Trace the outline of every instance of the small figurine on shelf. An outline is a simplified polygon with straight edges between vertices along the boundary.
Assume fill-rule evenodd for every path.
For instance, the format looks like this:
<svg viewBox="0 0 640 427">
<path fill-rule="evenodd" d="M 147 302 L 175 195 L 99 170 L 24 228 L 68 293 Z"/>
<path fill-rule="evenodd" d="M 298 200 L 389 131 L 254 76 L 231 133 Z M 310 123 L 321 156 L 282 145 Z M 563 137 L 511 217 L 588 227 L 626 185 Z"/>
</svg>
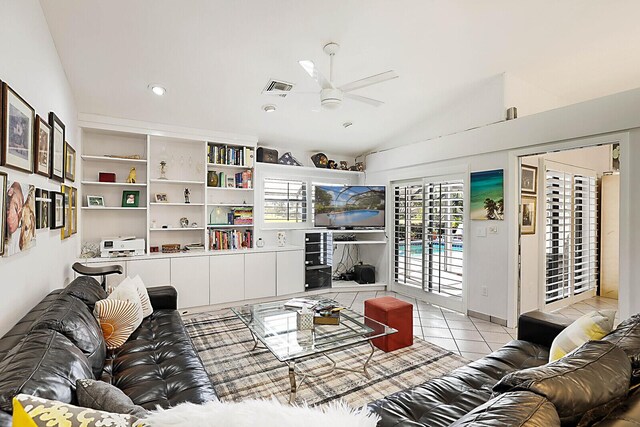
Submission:
<svg viewBox="0 0 640 427">
<path fill-rule="evenodd" d="M 134 167 L 132 167 L 126 180 L 126 183 L 136 183 L 136 168 Z"/>
<path fill-rule="evenodd" d="M 160 163 L 160 176 L 158 179 L 166 180 L 167 179 L 166 174 L 166 170 L 167 162 L 163 160 Z"/>
<path fill-rule="evenodd" d="M 348 165 L 346 161 L 340 161 L 339 166 L 340 164 L 340 170 L 349 170 L 349 169 Z"/>
<path fill-rule="evenodd" d="M 185 188 L 184 192 L 185 204 L 190 204 L 190 192 L 188 188 Z"/>
</svg>

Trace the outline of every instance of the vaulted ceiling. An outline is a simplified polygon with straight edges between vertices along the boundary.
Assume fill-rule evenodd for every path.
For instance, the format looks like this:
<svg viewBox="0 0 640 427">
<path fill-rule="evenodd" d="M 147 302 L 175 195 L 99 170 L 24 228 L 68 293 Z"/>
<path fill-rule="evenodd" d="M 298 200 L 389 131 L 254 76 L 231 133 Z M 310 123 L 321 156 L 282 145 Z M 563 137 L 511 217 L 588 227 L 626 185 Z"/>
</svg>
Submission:
<svg viewBox="0 0 640 427">
<path fill-rule="evenodd" d="M 634 0 L 539 0 L 530 2 L 506 0 L 326 0 L 320 1 L 298 0 L 40 0 L 80 112 L 206 129 L 256 135 L 262 143 L 347 154 L 363 153 L 433 115 L 468 86 L 505 71 L 572 103 L 640 86 L 640 32 L 637 28 L 640 3 Z M 270 77 L 295 83 L 294 91 L 316 91 L 315 84 L 298 64 L 300 59 L 311 59 L 328 75 L 329 62 L 321 47 L 332 40 L 342 45 L 335 62 L 334 79 L 340 84 L 391 69 L 399 73 L 400 78 L 353 92 L 386 102 L 379 108 L 346 101 L 339 110 L 314 112 L 320 101 L 315 95 L 288 96 L 285 100 L 260 94 Z M 154 96 L 146 86 L 157 82 L 168 88 L 165 97 Z M 276 113 L 265 114 L 260 107 L 271 102 L 278 106 Z M 348 120 L 354 125 L 346 129 L 341 125 Z"/>
</svg>

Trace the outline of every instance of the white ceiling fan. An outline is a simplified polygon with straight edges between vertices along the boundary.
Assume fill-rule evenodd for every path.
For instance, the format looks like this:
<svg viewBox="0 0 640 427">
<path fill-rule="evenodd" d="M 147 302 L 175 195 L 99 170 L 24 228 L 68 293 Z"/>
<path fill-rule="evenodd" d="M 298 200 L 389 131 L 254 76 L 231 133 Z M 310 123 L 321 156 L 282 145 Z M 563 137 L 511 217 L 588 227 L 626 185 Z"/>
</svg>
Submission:
<svg viewBox="0 0 640 427">
<path fill-rule="evenodd" d="M 351 82 L 340 86 L 336 86 L 333 81 L 333 60 L 340 47 L 337 43 L 332 42 L 324 46 L 324 52 L 330 56 L 330 69 L 329 80 L 323 75 L 311 60 L 302 60 L 298 62 L 302 67 L 316 82 L 321 88 L 320 92 L 303 92 L 272 90 L 264 93 L 272 95 L 284 95 L 310 93 L 316 94 L 320 94 L 321 107 L 328 109 L 336 109 L 340 107 L 344 98 L 350 99 L 378 107 L 384 103 L 381 101 L 351 93 L 352 91 L 393 79 L 399 76 L 392 70 Z"/>
</svg>

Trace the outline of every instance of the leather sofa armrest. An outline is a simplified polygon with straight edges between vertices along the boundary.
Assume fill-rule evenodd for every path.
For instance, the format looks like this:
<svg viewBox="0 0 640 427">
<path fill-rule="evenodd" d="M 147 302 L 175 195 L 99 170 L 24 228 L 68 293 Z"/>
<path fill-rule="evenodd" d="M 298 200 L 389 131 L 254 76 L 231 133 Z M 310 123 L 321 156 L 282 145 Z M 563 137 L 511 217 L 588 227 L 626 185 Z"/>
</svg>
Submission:
<svg viewBox="0 0 640 427">
<path fill-rule="evenodd" d="M 518 339 L 526 341 L 550 348 L 553 341 L 559 333 L 572 323 L 572 320 L 560 315 L 545 313 L 538 311 L 534 311 L 520 315 L 518 322 Z"/>
<path fill-rule="evenodd" d="M 151 287 L 147 288 L 147 290 L 152 306 L 154 310 L 163 309 L 177 309 L 177 291 L 174 287 L 170 286 L 158 286 L 156 287 Z"/>
</svg>

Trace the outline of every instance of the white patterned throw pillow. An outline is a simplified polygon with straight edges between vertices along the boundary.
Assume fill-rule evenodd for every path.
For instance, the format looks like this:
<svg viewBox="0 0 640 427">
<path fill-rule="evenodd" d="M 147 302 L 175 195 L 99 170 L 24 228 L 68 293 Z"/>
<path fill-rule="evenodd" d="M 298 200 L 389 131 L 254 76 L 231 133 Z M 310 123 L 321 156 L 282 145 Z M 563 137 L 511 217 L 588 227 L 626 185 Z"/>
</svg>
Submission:
<svg viewBox="0 0 640 427">
<path fill-rule="evenodd" d="M 94 315 L 100 324 L 106 344 L 107 349 L 115 349 L 120 347 L 126 342 L 129 337 L 140 325 L 143 319 L 143 310 L 138 291 L 134 283 L 130 280 L 125 280 L 119 286 L 118 285 L 106 299 L 96 302 L 94 309 Z"/>
</svg>

